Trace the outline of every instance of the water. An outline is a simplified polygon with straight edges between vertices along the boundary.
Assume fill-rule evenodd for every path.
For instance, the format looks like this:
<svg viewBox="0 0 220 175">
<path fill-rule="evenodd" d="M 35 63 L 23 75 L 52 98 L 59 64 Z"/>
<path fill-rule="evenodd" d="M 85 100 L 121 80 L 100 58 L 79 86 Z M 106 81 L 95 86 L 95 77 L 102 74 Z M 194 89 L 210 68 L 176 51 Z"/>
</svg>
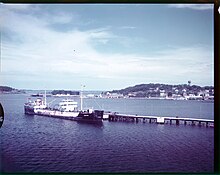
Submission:
<svg viewBox="0 0 220 175">
<path fill-rule="evenodd" d="M 23 114 L 23 105 L 28 95 L 23 94 L 13 95 L 8 94 L 6 95 L 1 95 L 0 99 L 5 111 L 5 119 L 1 131 L 1 172 L 107 172 L 135 172 L 139 173 L 144 172 L 214 172 L 214 129 L 210 128 L 193 126 L 175 125 L 161 125 L 145 123 L 119 122 L 112 122 L 104 121 L 102 125 L 82 123 L 60 119 L 41 116 L 27 116 Z M 85 99 L 85 106 L 126 113 L 168 116 L 178 116 L 213 119 L 214 117 L 213 110 L 214 104 L 209 102 L 187 101 L 151 100 L 111 99 L 110 99 Z M 52 97 L 47 100 L 52 101 Z"/>
</svg>

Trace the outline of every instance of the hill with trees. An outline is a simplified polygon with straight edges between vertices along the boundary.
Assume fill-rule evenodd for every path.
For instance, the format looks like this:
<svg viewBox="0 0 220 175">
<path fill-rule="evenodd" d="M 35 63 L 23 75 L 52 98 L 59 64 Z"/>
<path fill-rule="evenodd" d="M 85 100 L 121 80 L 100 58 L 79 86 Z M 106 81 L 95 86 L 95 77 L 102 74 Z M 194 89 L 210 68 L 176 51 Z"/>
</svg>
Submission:
<svg viewBox="0 0 220 175">
<path fill-rule="evenodd" d="M 161 94 L 161 92 L 167 93 L 168 96 L 172 96 L 174 94 L 179 95 L 183 95 L 185 92 L 188 96 L 188 94 L 193 94 L 198 95 L 199 92 L 204 91 L 209 91 L 210 93 L 214 93 L 214 87 L 212 86 L 207 86 L 201 87 L 197 85 L 184 84 L 176 85 L 161 84 L 157 83 L 155 84 L 152 83 L 148 84 L 141 84 L 129 87 L 119 90 L 114 90 L 109 92 L 109 93 L 113 93 L 122 94 L 125 96 L 132 95 L 132 94 L 136 97 L 159 97 Z"/>
<path fill-rule="evenodd" d="M 22 90 L 20 90 L 7 86 L 0 86 L 0 93 L 26 93 Z"/>
<path fill-rule="evenodd" d="M 16 89 L 13 88 L 8 86 L 0 86 L 0 91 L 3 92 L 10 92 Z"/>
</svg>

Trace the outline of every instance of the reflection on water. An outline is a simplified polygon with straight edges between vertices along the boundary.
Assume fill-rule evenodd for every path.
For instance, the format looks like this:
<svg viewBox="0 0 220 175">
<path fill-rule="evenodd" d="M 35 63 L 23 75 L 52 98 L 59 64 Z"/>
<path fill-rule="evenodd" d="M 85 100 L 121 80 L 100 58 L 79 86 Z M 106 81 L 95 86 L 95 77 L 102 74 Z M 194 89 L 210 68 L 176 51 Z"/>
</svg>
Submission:
<svg viewBox="0 0 220 175">
<path fill-rule="evenodd" d="M 88 121 L 87 121 L 76 121 L 78 124 L 83 125 L 89 127 L 99 128 L 102 129 L 104 127 L 103 122 Z"/>
</svg>

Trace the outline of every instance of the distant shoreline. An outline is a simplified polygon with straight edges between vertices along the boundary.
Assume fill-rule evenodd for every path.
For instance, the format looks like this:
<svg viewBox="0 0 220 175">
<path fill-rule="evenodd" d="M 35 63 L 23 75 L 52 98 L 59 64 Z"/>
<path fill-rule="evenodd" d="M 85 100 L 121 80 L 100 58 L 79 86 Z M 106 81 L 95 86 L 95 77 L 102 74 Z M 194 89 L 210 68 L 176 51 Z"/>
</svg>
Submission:
<svg viewBox="0 0 220 175">
<path fill-rule="evenodd" d="M 167 100 L 171 101 L 169 100 L 176 101 L 193 101 L 210 102 L 214 102 L 214 99 L 185 99 L 171 98 L 155 97 L 127 97 L 119 98 L 111 97 L 113 98 L 105 97 L 93 97 L 83 96 L 84 99 L 120 99 L 133 100 L 137 99 L 138 100 Z M 0 94 L 5 95 L 10 94 L 12 95 L 25 94 L 30 96 L 30 98 L 43 98 L 44 96 L 35 97 L 25 92 L 0 92 Z M 61 96 L 53 95 L 49 94 L 49 97 L 47 93 L 47 97 L 62 98 L 66 98 L 79 97 L 79 94 L 78 96 L 76 95 L 68 95 L 70 96 L 66 95 Z"/>
</svg>

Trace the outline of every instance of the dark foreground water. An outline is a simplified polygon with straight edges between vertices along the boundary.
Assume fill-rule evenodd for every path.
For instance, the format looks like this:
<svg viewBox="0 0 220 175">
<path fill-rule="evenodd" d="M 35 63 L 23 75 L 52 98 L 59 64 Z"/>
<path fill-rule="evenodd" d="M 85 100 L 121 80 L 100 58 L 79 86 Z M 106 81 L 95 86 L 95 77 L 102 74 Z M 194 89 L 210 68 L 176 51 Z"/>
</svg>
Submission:
<svg viewBox="0 0 220 175">
<path fill-rule="evenodd" d="M 4 108 L 5 112 L 5 119 L 1 130 L 1 171 L 4 172 L 140 172 L 214 172 L 214 129 L 210 128 L 186 125 L 161 125 L 145 123 L 119 122 L 112 122 L 104 121 L 102 125 L 90 124 L 40 116 L 27 116 L 23 114 L 23 105 L 28 95 L 1 95 L 0 101 Z M 115 99 L 86 99 L 85 106 L 91 106 L 103 108 L 107 110 L 137 114 L 171 116 L 178 116 L 213 119 L 214 104 L 209 102 L 187 101 L 147 100 Z"/>
</svg>

